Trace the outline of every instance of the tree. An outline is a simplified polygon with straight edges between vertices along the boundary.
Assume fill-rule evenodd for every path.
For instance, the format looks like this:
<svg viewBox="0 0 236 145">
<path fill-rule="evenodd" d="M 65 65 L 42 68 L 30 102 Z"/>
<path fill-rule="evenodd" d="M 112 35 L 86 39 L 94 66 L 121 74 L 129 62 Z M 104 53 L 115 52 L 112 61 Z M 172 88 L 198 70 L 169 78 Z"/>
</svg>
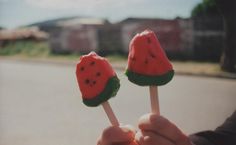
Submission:
<svg viewBox="0 0 236 145">
<path fill-rule="evenodd" d="M 194 17 L 198 16 L 213 15 L 219 15 L 219 12 L 217 8 L 216 4 L 214 0 L 203 0 L 203 2 L 194 7 L 191 14 L 193 18 Z"/>
<path fill-rule="evenodd" d="M 235 62 L 236 36 L 236 1 L 234 0 L 215 0 L 218 8 L 223 16 L 224 22 L 225 36 L 223 53 L 221 59 L 221 68 L 226 71 L 233 72 L 235 72 Z"/>
<path fill-rule="evenodd" d="M 224 26 L 225 35 L 224 40 L 224 47 L 222 53 L 221 60 L 220 62 L 222 70 L 230 72 L 235 72 L 235 56 L 236 50 L 235 52 L 236 46 L 236 1 L 234 0 L 203 0 L 203 2 L 197 5 L 192 11 L 192 17 L 200 17 L 208 15 L 208 16 L 217 15 L 221 15 L 223 16 Z"/>
</svg>

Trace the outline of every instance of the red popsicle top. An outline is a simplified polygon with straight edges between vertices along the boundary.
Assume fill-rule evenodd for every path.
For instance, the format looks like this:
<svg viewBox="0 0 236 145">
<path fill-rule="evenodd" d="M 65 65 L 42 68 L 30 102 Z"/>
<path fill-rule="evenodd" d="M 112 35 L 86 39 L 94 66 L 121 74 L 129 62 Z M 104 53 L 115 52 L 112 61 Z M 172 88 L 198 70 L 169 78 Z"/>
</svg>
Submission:
<svg viewBox="0 0 236 145">
<path fill-rule="evenodd" d="M 108 62 L 105 58 L 99 56 L 94 52 L 92 52 L 87 55 L 85 55 L 81 57 L 79 62 L 77 65 L 76 73 L 79 86 L 80 90 L 82 94 L 83 99 L 92 99 L 97 96 L 103 91 L 106 86 L 107 83 L 110 78 L 116 76 L 116 74 L 109 63 Z"/>
<path fill-rule="evenodd" d="M 155 86 L 164 85 L 170 81 L 173 78 L 174 72 L 173 68 L 164 51 L 161 47 L 159 42 L 155 34 L 155 33 L 150 30 L 146 30 L 141 33 L 136 35 L 135 35 L 133 39 L 131 40 L 129 48 L 128 65 L 125 73 L 130 81 L 138 85 L 143 86 Z"/>
<path fill-rule="evenodd" d="M 153 76 L 154 75 L 162 75 L 171 70 L 173 70 L 173 68 L 171 64 L 165 54 L 155 34 L 155 33 L 150 30 L 146 30 L 139 34 L 138 34 L 131 40 L 129 48 L 128 65 L 128 69 L 131 70 L 136 73 Z"/>
</svg>

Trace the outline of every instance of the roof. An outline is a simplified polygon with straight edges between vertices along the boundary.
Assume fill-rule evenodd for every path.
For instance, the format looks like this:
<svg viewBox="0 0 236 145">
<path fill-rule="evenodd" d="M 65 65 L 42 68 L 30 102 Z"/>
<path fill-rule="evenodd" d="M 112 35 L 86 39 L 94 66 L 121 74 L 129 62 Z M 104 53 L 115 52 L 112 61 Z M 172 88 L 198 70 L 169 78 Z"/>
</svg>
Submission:
<svg viewBox="0 0 236 145">
<path fill-rule="evenodd" d="M 47 33 L 39 30 L 38 27 L 30 27 L 28 28 L 13 29 L 11 30 L 6 29 L 0 30 L 0 40 L 13 40 L 22 39 L 33 38 L 39 40 L 46 39 L 50 36 Z"/>
<path fill-rule="evenodd" d="M 79 25 L 102 25 L 107 23 L 108 21 L 104 19 L 94 18 L 75 18 L 73 19 L 65 20 L 57 22 L 57 24 L 58 26 L 67 27 Z"/>
<path fill-rule="evenodd" d="M 184 20 L 188 20 L 190 19 L 185 19 L 178 17 L 174 19 L 170 19 L 156 18 L 139 18 L 132 17 L 125 19 L 119 23 L 134 23 L 139 22 L 137 23 L 148 22 L 153 22 L 164 21 L 168 22 L 169 21 L 173 21 Z"/>
</svg>

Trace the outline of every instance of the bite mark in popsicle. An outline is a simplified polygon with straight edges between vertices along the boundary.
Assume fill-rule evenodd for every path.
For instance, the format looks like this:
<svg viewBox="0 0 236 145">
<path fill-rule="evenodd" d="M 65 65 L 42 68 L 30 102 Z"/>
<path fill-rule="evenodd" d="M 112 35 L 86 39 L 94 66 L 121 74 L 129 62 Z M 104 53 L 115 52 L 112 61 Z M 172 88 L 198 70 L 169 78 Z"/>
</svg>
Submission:
<svg viewBox="0 0 236 145">
<path fill-rule="evenodd" d="M 83 103 L 88 106 L 93 107 L 102 104 L 103 107 L 112 125 L 119 126 L 118 120 L 117 120 L 115 115 L 112 110 L 108 102 L 108 99 L 115 96 L 120 86 L 120 82 L 116 74 L 106 59 L 97 55 L 95 52 L 92 52 L 87 55 L 82 56 L 76 68 L 76 75 L 79 87 L 82 95 Z"/>
<path fill-rule="evenodd" d="M 173 78 L 174 72 L 173 68 L 160 44 L 155 34 L 155 33 L 150 30 L 146 30 L 139 34 L 138 35 L 137 33 L 131 41 L 129 46 L 128 65 L 125 73 L 130 81 L 138 85 L 143 86 L 149 86 L 151 101 L 152 112 L 155 113 L 160 114 L 158 95 L 158 91 L 157 86 L 164 85 L 168 83 Z"/>
<path fill-rule="evenodd" d="M 106 101 L 110 98 L 115 96 L 120 86 L 119 79 L 118 79 L 116 74 L 106 59 L 99 56 L 94 52 L 92 52 L 87 55 L 85 55 L 81 57 L 76 69 L 76 74 L 79 87 L 82 94 L 83 101 L 85 105 L 90 106 L 97 106 Z"/>
</svg>

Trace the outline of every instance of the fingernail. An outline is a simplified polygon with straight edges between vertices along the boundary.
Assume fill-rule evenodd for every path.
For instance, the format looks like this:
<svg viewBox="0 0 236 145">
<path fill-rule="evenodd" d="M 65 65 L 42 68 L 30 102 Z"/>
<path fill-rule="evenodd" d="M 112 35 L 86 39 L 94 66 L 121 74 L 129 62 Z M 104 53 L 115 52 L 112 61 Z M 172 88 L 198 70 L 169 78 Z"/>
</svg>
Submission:
<svg viewBox="0 0 236 145">
<path fill-rule="evenodd" d="M 124 132 L 136 132 L 136 130 L 133 126 L 129 125 L 123 125 L 125 126 L 120 126 Z"/>
</svg>

